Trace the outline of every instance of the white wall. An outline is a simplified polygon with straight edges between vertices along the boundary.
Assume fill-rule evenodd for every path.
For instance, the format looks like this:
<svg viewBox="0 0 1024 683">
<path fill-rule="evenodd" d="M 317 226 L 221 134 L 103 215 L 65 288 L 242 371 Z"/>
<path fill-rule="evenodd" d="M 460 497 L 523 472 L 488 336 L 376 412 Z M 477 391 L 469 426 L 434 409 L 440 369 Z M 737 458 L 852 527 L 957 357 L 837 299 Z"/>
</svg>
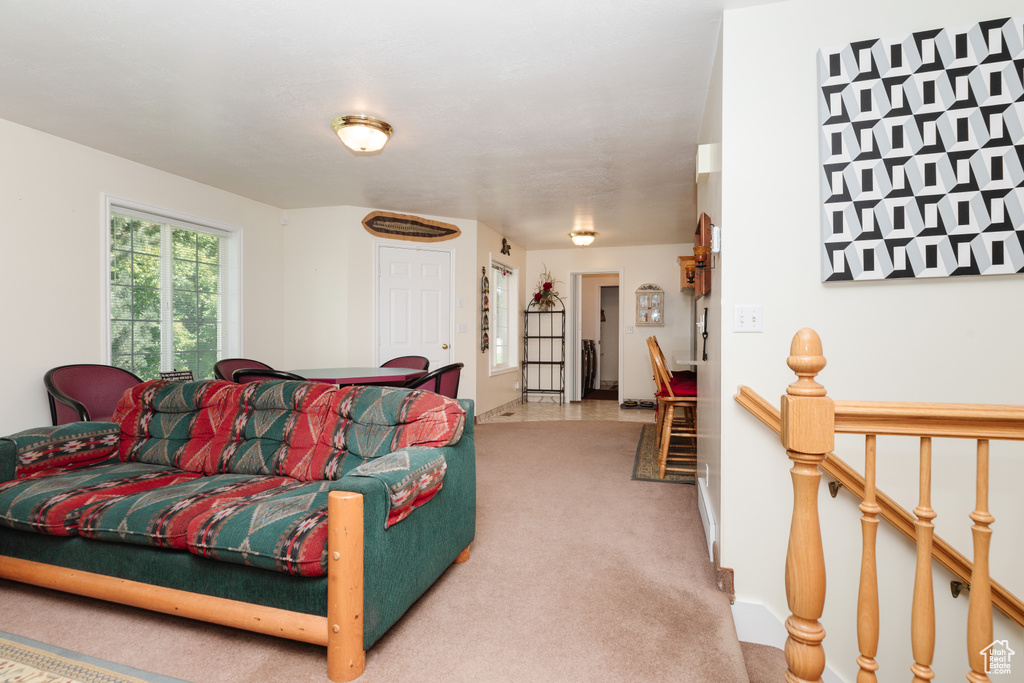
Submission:
<svg viewBox="0 0 1024 683">
<path fill-rule="evenodd" d="M 286 303 L 278 314 L 287 331 L 283 343 L 286 362 L 290 367 L 345 366 L 373 365 L 377 362 L 374 331 L 375 299 L 375 243 L 400 244 L 394 241 L 380 239 L 367 232 L 360 221 L 377 208 L 337 206 L 285 211 L 288 224 L 285 229 L 281 263 L 287 275 L 283 283 Z M 435 216 L 423 217 L 456 225 L 462 232 L 458 238 L 436 243 L 426 243 L 423 248 L 452 249 L 455 286 L 454 297 L 463 299 L 463 306 L 454 308 L 453 361 L 465 363 L 460 381 L 459 397 L 475 399 L 479 348 L 479 290 L 476 222 Z M 465 333 L 456 332 L 460 323 L 468 326 Z"/>
<path fill-rule="evenodd" d="M 472 309 L 475 305 L 476 316 L 475 351 L 477 367 L 477 414 L 481 414 L 521 398 L 521 372 L 519 368 L 490 375 L 489 366 L 490 353 L 481 352 L 479 347 L 480 333 L 480 323 L 479 319 L 480 303 L 479 280 L 482 268 L 488 266 L 491 254 L 503 263 L 519 269 L 519 305 L 515 311 L 510 312 L 515 327 L 511 336 L 521 360 L 522 310 L 526 302 L 526 252 L 517 244 L 511 243 L 510 254 L 501 254 L 503 236 L 482 223 L 477 223 L 477 263 L 475 273 L 478 280 L 478 289 L 474 299 L 467 299 L 466 305 Z"/>
<path fill-rule="evenodd" d="M 728 271 L 730 253 L 741 246 L 733 243 L 733 235 L 727 222 L 723 222 L 721 161 L 722 139 L 722 73 L 723 43 L 720 31 L 699 138 L 699 145 L 710 145 L 712 167 L 710 173 L 697 184 L 697 209 L 699 213 L 707 213 L 713 223 L 722 229 L 722 252 L 716 256 L 716 266 L 712 271 L 710 292 L 696 301 L 695 315 L 698 321 L 704 308 L 708 308 L 707 362 L 698 368 L 698 485 L 705 491 L 702 499 L 709 503 L 707 512 L 711 519 L 705 520 L 712 556 L 722 548 L 719 535 L 721 517 L 722 455 L 721 443 L 722 425 L 722 332 L 724 328 L 722 314 L 722 274 Z M 704 341 L 695 333 L 695 359 L 702 356 Z"/>
<path fill-rule="evenodd" d="M 646 338 L 655 335 L 667 357 L 689 358 L 692 328 L 692 293 L 679 291 L 680 273 L 676 257 L 692 253 L 692 243 L 618 248 L 587 247 L 558 250 L 529 251 L 527 255 L 526 293 L 529 298 L 536 290 L 537 280 L 545 265 L 559 282 L 555 288 L 561 295 L 567 307 L 567 321 L 571 321 L 574 303 L 569 296 L 569 278 L 571 272 L 603 272 L 623 270 L 620 288 L 623 304 L 620 310 L 620 326 L 633 326 L 634 334 L 623 334 L 622 398 L 652 399 L 655 389 Z M 666 290 L 665 326 L 636 326 L 635 290 L 644 283 L 654 283 Z M 567 386 L 571 380 L 567 372 Z"/>
<path fill-rule="evenodd" d="M 243 228 L 243 353 L 275 364 L 282 361 L 282 332 L 277 315 L 282 307 L 281 210 L 12 123 L 0 120 L 0 322 L 0 366 L 4 379 L 4 391 L 0 393 L 0 435 L 51 423 L 42 378 L 47 369 L 67 363 L 106 363 L 102 293 L 106 267 L 102 247 L 104 230 L 102 194 L 107 194 Z"/>
<path fill-rule="evenodd" d="M 1019 348 L 1024 335 L 1024 318 L 1013 308 L 1024 294 L 1024 278 L 1017 276 L 936 279 L 915 281 L 823 284 L 820 280 L 817 84 L 816 51 L 863 39 L 904 36 L 916 31 L 1004 17 L 1020 11 L 1020 3 L 996 0 L 969 3 L 947 0 L 865 1 L 854 3 L 795 1 L 725 12 L 722 108 L 722 194 L 723 256 L 719 262 L 722 315 L 717 316 L 721 347 L 721 563 L 734 568 L 737 599 L 765 603 L 777 616 L 787 616 L 783 573 L 792 499 L 788 463 L 776 437 L 732 400 L 736 385 L 747 384 L 774 402 L 794 378 L 784 363 L 793 333 L 806 325 L 819 331 L 829 364 L 819 378 L 832 396 L 847 399 L 998 403 L 1020 403 L 1024 374 Z M 854 677 L 856 574 L 859 563 L 859 511 L 846 493 L 835 499 L 820 497 L 830 591 L 823 621 L 830 664 L 848 680 Z M 1024 458 L 1018 446 L 993 453 L 991 510 L 995 516 L 992 575 L 1019 595 L 1024 594 L 1024 545 L 1020 544 L 1024 505 L 1015 485 L 1024 478 Z M 881 681 L 907 675 L 909 663 L 909 586 L 913 572 L 913 547 L 882 524 L 879 555 L 886 566 L 882 580 Z M 972 443 L 960 453 L 937 456 L 933 498 L 938 532 L 971 556 L 968 515 L 973 506 Z M 966 670 L 963 615 L 967 601 L 950 599 L 947 573 L 935 570 L 938 637 L 935 668 L 941 681 L 960 678 Z M 910 509 L 916 504 L 915 445 L 880 450 L 879 485 Z M 763 334 L 732 333 L 731 310 L 742 303 L 764 306 Z M 1021 629 L 998 617 L 994 634 L 1024 653 Z M 862 466 L 862 445 L 838 444 L 837 453 L 857 468 Z"/>
</svg>

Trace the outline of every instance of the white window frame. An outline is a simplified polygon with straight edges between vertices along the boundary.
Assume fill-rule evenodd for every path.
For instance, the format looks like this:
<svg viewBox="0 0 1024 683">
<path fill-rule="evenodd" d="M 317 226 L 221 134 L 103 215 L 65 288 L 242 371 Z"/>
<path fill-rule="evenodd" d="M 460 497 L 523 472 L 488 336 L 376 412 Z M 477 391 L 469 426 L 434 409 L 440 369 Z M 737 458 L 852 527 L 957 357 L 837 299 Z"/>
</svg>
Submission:
<svg viewBox="0 0 1024 683">
<path fill-rule="evenodd" d="M 491 341 L 488 351 L 488 361 L 489 377 L 519 371 L 519 343 L 520 339 L 519 328 L 520 317 L 519 292 L 519 268 L 489 254 L 488 277 L 491 282 L 490 293 L 490 319 L 489 328 Z M 499 327 L 498 322 L 497 295 L 497 285 L 494 275 L 494 268 L 495 264 L 511 271 L 507 310 L 505 313 L 507 317 L 508 341 L 507 340 L 508 358 L 506 363 L 499 365 L 495 364 L 496 333 Z"/>
<path fill-rule="evenodd" d="M 222 246 L 221 254 L 233 262 L 231 274 L 220 299 L 220 305 L 228 307 L 219 315 L 225 323 L 219 326 L 219 346 L 223 357 L 237 357 L 242 355 L 242 280 L 243 228 L 236 226 L 103 193 L 102 250 L 102 337 L 104 362 L 112 365 L 111 296 L 111 218 L 114 213 L 128 214 L 155 222 L 168 223 L 181 228 L 228 238 L 226 246 Z M 161 292 L 161 308 L 169 307 L 171 297 L 169 289 Z M 162 333 L 162 344 L 170 344 L 170 335 Z M 173 367 L 164 367 L 162 362 L 161 371 L 171 371 Z M 168 355 L 161 352 L 162 359 Z"/>
</svg>

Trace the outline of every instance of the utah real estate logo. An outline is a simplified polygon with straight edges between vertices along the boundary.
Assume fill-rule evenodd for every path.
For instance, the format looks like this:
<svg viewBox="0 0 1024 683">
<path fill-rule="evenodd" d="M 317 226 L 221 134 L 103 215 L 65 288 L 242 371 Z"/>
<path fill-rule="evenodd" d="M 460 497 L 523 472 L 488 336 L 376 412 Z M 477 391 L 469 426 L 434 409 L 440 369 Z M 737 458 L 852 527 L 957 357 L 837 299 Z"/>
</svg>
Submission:
<svg viewBox="0 0 1024 683">
<path fill-rule="evenodd" d="M 1007 674 L 1011 673 L 1011 657 L 1016 653 L 1010 648 L 1007 640 L 995 640 L 980 652 L 985 657 L 985 674 Z"/>
</svg>

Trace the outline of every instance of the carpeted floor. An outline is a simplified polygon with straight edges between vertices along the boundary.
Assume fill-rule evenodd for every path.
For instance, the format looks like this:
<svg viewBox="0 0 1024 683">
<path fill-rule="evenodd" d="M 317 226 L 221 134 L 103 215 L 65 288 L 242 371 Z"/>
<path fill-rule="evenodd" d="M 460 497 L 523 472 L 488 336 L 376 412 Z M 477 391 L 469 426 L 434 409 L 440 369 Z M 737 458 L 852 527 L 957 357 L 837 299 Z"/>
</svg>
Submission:
<svg viewBox="0 0 1024 683">
<path fill-rule="evenodd" d="M 660 681 L 740 683 L 749 680 L 726 596 L 716 589 L 696 505 L 695 486 L 652 486 L 629 478 L 642 424 L 599 421 L 478 424 L 478 534 L 468 563 L 453 566 L 368 653 L 363 683 L 415 681 Z M 0 620 L 6 630 L 97 657 L 197 683 L 248 681 L 326 681 L 324 649 L 0 581 Z"/>
</svg>

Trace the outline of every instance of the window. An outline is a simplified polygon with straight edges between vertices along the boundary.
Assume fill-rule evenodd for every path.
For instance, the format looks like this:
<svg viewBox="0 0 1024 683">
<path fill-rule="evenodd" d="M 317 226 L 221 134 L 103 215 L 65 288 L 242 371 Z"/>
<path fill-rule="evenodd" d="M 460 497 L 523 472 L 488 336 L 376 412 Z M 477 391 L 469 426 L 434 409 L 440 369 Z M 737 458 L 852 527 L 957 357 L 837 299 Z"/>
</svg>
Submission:
<svg viewBox="0 0 1024 683">
<path fill-rule="evenodd" d="M 127 205 L 111 203 L 109 209 L 109 347 L 111 364 L 133 372 L 145 380 L 158 378 L 160 371 L 191 370 L 196 379 L 213 377 L 213 365 L 219 358 L 239 355 L 239 232 L 137 209 Z"/>
<path fill-rule="evenodd" d="M 490 374 L 496 374 L 503 371 L 518 369 L 518 269 L 496 261 L 491 258 L 491 289 L 493 293 L 491 305 L 492 314 L 490 354 Z"/>
</svg>

